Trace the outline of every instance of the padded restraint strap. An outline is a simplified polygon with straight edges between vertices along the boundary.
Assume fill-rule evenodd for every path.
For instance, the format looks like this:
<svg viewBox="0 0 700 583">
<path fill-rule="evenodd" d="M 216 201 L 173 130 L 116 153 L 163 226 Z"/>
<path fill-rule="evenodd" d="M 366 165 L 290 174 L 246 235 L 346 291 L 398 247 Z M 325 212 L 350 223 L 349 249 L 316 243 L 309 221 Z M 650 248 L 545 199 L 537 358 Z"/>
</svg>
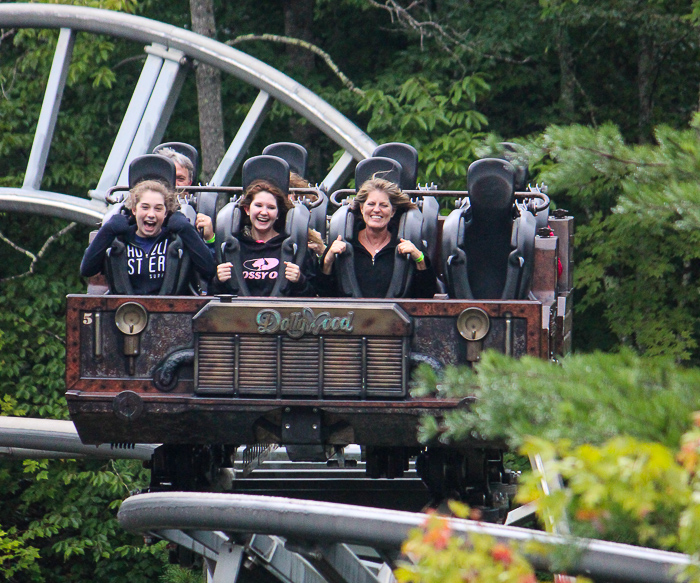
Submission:
<svg viewBox="0 0 700 583">
<path fill-rule="evenodd" d="M 216 247 L 217 263 L 231 262 L 232 266 L 232 278 L 224 284 L 234 295 L 249 296 L 250 292 L 243 276 L 242 261 L 240 255 L 240 243 L 234 235 L 239 234 L 242 226 L 242 218 L 243 210 L 235 203 L 228 203 L 220 212 L 217 218 L 216 229 Z"/>
<path fill-rule="evenodd" d="M 501 299 L 526 299 L 530 290 L 531 282 L 534 270 L 534 262 L 535 240 L 537 225 L 537 220 L 533 214 L 522 206 L 518 205 L 520 216 L 515 219 L 513 226 L 511 244 L 513 251 L 509 254 L 506 280 Z"/>
<path fill-rule="evenodd" d="M 308 232 L 310 217 L 309 211 L 304 205 L 298 204 L 287 212 L 285 227 L 286 238 L 283 242 L 281 249 L 280 262 L 278 266 L 278 275 L 270 297 L 278 297 L 287 295 L 291 284 L 285 277 L 285 261 L 295 264 L 302 268 L 308 248 Z"/>
<path fill-rule="evenodd" d="M 158 295 L 181 295 L 186 293 L 191 275 L 189 257 L 186 253 L 181 238 L 176 236 L 170 240 L 166 256 L 165 273 Z M 120 295 L 135 295 L 128 273 L 126 246 L 124 242 L 116 238 L 106 253 L 105 262 L 105 272 L 111 294 Z"/>
<path fill-rule="evenodd" d="M 114 215 L 122 213 L 128 216 L 132 214 L 131 211 L 124 206 L 124 202 L 119 202 L 110 206 L 104 215 L 102 219 L 102 224 L 106 224 Z"/>
<path fill-rule="evenodd" d="M 353 243 L 355 235 L 354 231 L 355 217 L 351 210 L 349 205 L 343 205 L 331 216 L 329 236 L 329 245 L 340 236 L 342 241 L 346 243 L 346 251 L 337 256 L 334 263 L 339 287 L 341 295 L 358 298 L 362 296 L 355 272 L 354 267 L 354 252 Z"/>
<path fill-rule="evenodd" d="M 183 270 L 181 270 L 179 280 L 186 278 L 185 281 L 178 281 L 177 288 L 177 295 L 186 295 L 188 290 L 194 295 L 198 295 L 200 291 L 207 292 L 208 288 L 208 283 L 198 272 L 190 270 L 191 259 L 186 251 L 183 258 L 184 261 Z M 185 215 L 192 226 L 196 225 L 197 212 L 193 206 L 188 203 L 183 203 L 178 211 Z"/>
<path fill-rule="evenodd" d="M 420 238 L 423 245 L 424 251 L 429 258 L 433 266 L 436 266 L 437 252 L 437 239 L 439 208 L 439 204 L 436 198 L 432 196 L 424 196 L 422 202 L 422 224 L 420 234 Z"/>
<path fill-rule="evenodd" d="M 323 200 L 320 204 L 310 210 L 310 219 L 309 228 L 316 230 L 321 234 L 321 237 L 325 239 L 327 228 L 327 215 L 329 199 L 326 193 L 319 189 L 317 195 Z"/>
<path fill-rule="evenodd" d="M 354 230 L 355 222 L 355 217 L 351 210 L 349 205 L 344 205 L 332 215 L 329 234 L 329 242 L 335 241 L 340 234 L 342 241 L 346 243 L 346 251 L 338 256 L 335 261 L 335 266 L 339 288 L 343 295 L 358 298 L 363 298 L 354 267 L 354 252 L 353 243 L 356 234 Z M 411 261 L 409 256 L 401 254 L 396 250 L 394 260 L 394 268 L 391 281 L 385 297 L 390 298 L 399 298 L 404 297 L 408 294 L 415 271 L 415 262 Z M 397 239 L 411 240 L 420 250 L 424 249 L 421 240 L 422 213 L 417 209 L 411 209 L 400 216 L 397 234 Z"/>
<path fill-rule="evenodd" d="M 509 162 L 499 159 L 488 158 L 474 161 L 468 169 L 468 187 L 472 221 L 465 231 L 464 248 L 467 255 L 467 269 L 472 293 L 475 299 L 516 299 L 512 296 L 503 298 L 509 265 L 508 260 L 513 249 L 512 238 L 514 215 L 514 188 L 515 168 Z"/>
<path fill-rule="evenodd" d="M 165 275 L 158 295 L 180 295 L 185 294 L 188 286 L 191 273 L 189 269 L 190 260 L 188 255 L 185 251 L 183 243 L 179 236 L 176 236 L 170 240 L 166 254 Z"/>
<path fill-rule="evenodd" d="M 203 213 L 211 218 L 213 227 L 216 231 L 217 217 L 219 213 L 228 203 L 229 197 L 226 193 L 220 192 L 199 192 L 196 198 L 196 209 L 197 213 Z"/>
<path fill-rule="evenodd" d="M 187 203 L 183 203 L 180 207 L 179 212 L 185 215 L 188 220 L 190 224 L 194 226 L 196 222 L 196 217 L 197 213 L 195 209 L 191 205 Z"/>
<path fill-rule="evenodd" d="M 135 295 L 128 274 L 126 251 L 126 246 L 120 239 L 115 238 L 112 243 L 111 247 L 106 251 L 105 260 L 105 273 L 108 283 L 110 293 L 116 295 Z"/>
<path fill-rule="evenodd" d="M 231 237 L 232 231 L 233 214 L 236 207 L 236 203 L 230 202 L 223 207 L 217 214 L 215 225 L 215 239 L 216 243 L 215 247 L 217 264 L 222 263 L 223 262 L 222 245 L 225 242 Z M 240 223 L 240 209 L 238 217 Z"/>
<path fill-rule="evenodd" d="M 460 299 L 475 299 L 469 283 L 468 272 L 467 254 L 464 248 L 465 234 L 471 223 L 471 209 L 469 205 L 453 210 L 443 224 L 442 243 L 443 272 L 446 280 L 447 292 L 451 298 Z"/>
<path fill-rule="evenodd" d="M 394 268 L 391 281 L 385 297 L 390 298 L 398 298 L 407 297 L 416 268 L 415 263 L 408 255 L 400 254 L 397 247 L 395 253 L 394 264 Z M 417 209 L 410 209 L 401 215 L 397 232 L 397 242 L 401 239 L 409 240 L 414 243 L 419 250 L 424 251 L 423 245 L 421 239 L 421 230 L 423 219 L 421 212 Z"/>
<path fill-rule="evenodd" d="M 535 216 L 536 219 L 537 229 L 544 228 L 548 227 L 549 211 L 549 206 L 543 210 L 538 212 Z"/>
</svg>

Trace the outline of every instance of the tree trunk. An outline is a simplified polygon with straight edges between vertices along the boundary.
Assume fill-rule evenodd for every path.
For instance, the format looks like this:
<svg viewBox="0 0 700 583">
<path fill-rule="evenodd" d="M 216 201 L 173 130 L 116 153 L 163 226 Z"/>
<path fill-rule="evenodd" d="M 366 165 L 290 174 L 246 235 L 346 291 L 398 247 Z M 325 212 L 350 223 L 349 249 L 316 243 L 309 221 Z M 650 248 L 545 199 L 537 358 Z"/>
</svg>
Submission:
<svg viewBox="0 0 700 583">
<path fill-rule="evenodd" d="M 301 39 L 313 43 L 313 22 L 314 0 L 285 0 L 284 5 L 285 27 L 285 35 L 291 37 Z M 315 64 L 315 57 L 311 51 L 291 45 L 287 45 L 286 51 L 289 59 L 289 64 L 292 69 L 299 70 L 303 74 L 313 71 Z"/>
<path fill-rule="evenodd" d="M 285 0 L 284 5 L 285 29 L 285 36 L 301 39 L 313 43 L 313 22 L 314 0 Z M 320 182 L 322 169 L 320 165 L 321 152 L 313 146 L 318 142 L 318 130 L 311 124 L 300 124 L 297 118 L 291 118 L 290 127 L 291 141 L 303 145 L 309 153 L 309 161 L 306 178 L 312 183 Z M 306 85 L 307 79 L 315 67 L 315 56 L 310 50 L 288 44 L 286 50 L 290 72 L 301 84 Z"/>
<path fill-rule="evenodd" d="M 648 35 L 639 35 L 639 42 L 638 65 L 638 77 L 637 82 L 638 88 L 639 110 L 638 130 L 639 134 L 639 141 L 643 143 L 649 141 L 652 117 L 653 101 L 653 78 L 655 66 L 654 47 L 653 41 Z"/>
<path fill-rule="evenodd" d="M 560 107 L 564 116 L 567 121 L 573 121 L 575 114 L 575 92 L 576 82 L 574 70 L 574 62 L 568 30 L 563 26 L 557 26 L 556 40 L 559 59 L 560 71 Z"/>
<path fill-rule="evenodd" d="M 223 119 L 221 95 L 221 75 L 219 70 L 201 63 L 196 64 L 196 79 L 198 98 L 199 125 L 200 133 L 202 178 L 203 182 L 209 182 L 225 153 L 225 147 L 223 129 Z M 216 32 L 216 28 L 213 7 L 213 0 L 190 0 L 192 31 L 214 39 Z"/>
</svg>

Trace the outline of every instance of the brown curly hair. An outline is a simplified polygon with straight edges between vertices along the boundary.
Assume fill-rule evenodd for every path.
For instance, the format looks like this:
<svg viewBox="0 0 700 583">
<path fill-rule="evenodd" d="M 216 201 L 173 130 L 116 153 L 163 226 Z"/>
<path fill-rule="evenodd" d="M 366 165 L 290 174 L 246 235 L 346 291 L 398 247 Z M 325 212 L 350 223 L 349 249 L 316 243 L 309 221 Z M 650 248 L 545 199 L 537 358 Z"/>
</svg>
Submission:
<svg viewBox="0 0 700 583">
<path fill-rule="evenodd" d="M 129 192 L 129 194 L 124 202 L 125 207 L 133 211 L 138 204 L 143 194 L 147 191 L 153 191 L 162 195 L 164 199 L 165 206 L 168 213 L 172 213 L 179 209 L 179 205 L 176 193 L 159 181 L 153 180 L 145 180 L 136 184 Z"/>
</svg>

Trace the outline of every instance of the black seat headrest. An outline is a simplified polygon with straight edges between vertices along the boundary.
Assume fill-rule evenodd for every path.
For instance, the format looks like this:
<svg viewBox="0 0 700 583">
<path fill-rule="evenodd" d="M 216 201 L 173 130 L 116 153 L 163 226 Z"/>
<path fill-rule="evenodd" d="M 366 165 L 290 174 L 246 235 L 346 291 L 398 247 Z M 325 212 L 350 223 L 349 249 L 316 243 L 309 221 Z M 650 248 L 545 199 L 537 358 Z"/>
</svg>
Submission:
<svg viewBox="0 0 700 583">
<path fill-rule="evenodd" d="M 261 155 L 249 159 L 243 164 L 242 173 L 242 184 L 244 192 L 252 182 L 259 180 L 265 180 L 274 184 L 282 190 L 286 196 L 289 191 L 289 187 L 290 167 L 287 161 L 277 156 L 267 155 Z"/>
<path fill-rule="evenodd" d="M 276 156 L 285 160 L 288 164 L 291 171 L 304 178 L 306 172 L 307 160 L 308 154 L 306 149 L 302 146 L 298 144 L 287 142 L 279 142 L 266 146 L 261 154 L 265 155 Z"/>
<path fill-rule="evenodd" d="M 402 169 L 399 187 L 403 190 L 416 190 L 418 167 L 418 152 L 414 147 L 408 144 L 396 142 L 379 145 L 373 152 L 372 157 L 383 157 L 395 160 L 401 164 Z"/>
<path fill-rule="evenodd" d="M 472 209 L 477 213 L 482 210 L 494 213 L 498 211 L 510 213 L 514 202 L 514 191 L 515 169 L 512 164 L 504 160 L 495 158 L 486 158 L 475 161 L 469 166 L 467 176 L 469 199 Z"/>
<path fill-rule="evenodd" d="M 169 159 L 159 155 L 151 154 L 136 157 L 129 165 L 129 189 L 133 188 L 137 184 L 145 180 L 156 180 L 162 182 L 171 189 L 175 188 L 176 180 L 176 168 L 174 163 Z"/>
<path fill-rule="evenodd" d="M 329 199 L 325 192 L 319 190 L 317 195 L 321 200 L 321 202 L 310 210 L 311 217 L 309 227 L 319 232 L 322 238 L 325 240 L 327 231 L 327 219 Z"/>
<path fill-rule="evenodd" d="M 192 162 L 193 168 L 192 180 L 194 184 L 195 179 L 198 175 L 198 163 L 199 157 L 197 149 L 193 146 L 189 144 L 181 142 L 169 142 L 160 144 L 153 149 L 153 154 L 157 154 L 162 150 L 168 148 L 173 150 L 185 156 Z"/>
<path fill-rule="evenodd" d="M 356 167 L 355 174 L 355 189 L 358 190 L 365 181 L 377 177 L 392 182 L 399 185 L 401 181 L 402 165 L 394 159 L 383 157 L 370 157 L 359 162 Z"/>
</svg>

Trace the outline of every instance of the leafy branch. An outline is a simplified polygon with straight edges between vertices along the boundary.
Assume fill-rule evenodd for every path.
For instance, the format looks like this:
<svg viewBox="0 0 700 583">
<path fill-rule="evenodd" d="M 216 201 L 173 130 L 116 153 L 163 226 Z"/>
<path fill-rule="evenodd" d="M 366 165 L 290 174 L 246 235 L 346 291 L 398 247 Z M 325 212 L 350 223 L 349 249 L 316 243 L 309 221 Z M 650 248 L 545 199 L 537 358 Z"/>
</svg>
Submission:
<svg viewBox="0 0 700 583">
<path fill-rule="evenodd" d="M 625 159 L 597 149 L 583 146 L 579 146 L 579 149 L 590 152 L 606 159 L 621 163 L 621 164 L 630 165 L 637 167 L 660 167 L 662 168 L 667 166 L 667 164 L 663 163 L 644 162 L 637 160 Z"/>
<path fill-rule="evenodd" d="M 448 54 L 452 56 L 461 68 L 462 72 L 466 71 L 465 65 L 451 46 L 457 46 L 472 53 L 477 51 L 463 40 L 466 34 L 460 34 L 454 30 L 450 32 L 443 26 L 434 20 L 420 20 L 411 15 L 410 11 L 424 3 L 420 0 L 414 0 L 406 7 L 402 6 L 395 0 L 386 0 L 382 2 L 375 0 L 367 0 L 370 5 L 388 12 L 393 22 L 395 21 L 407 28 L 417 32 L 420 37 L 420 45 L 423 49 L 424 38 L 434 38 Z M 483 57 L 508 64 L 523 65 L 532 61 L 531 56 L 523 59 L 516 59 L 484 52 Z"/>
<path fill-rule="evenodd" d="M 394 19 L 419 33 L 421 48 L 423 48 L 423 41 L 425 37 L 431 37 L 436 38 L 447 50 L 447 45 L 445 40 L 453 44 L 462 44 L 459 40 L 447 32 L 445 28 L 436 22 L 431 20 L 427 21 L 419 21 L 408 12 L 422 3 L 414 0 L 406 7 L 401 6 L 396 0 L 387 0 L 383 3 L 376 0 L 368 0 L 369 4 L 378 8 L 388 11 L 393 21 Z"/>
<path fill-rule="evenodd" d="M 364 96 L 364 92 L 355 86 L 352 82 L 339 68 L 332 59 L 330 55 L 314 44 L 300 39 L 284 36 L 272 34 L 261 34 L 263 35 L 247 34 L 225 42 L 226 45 L 233 46 L 243 42 L 261 40 L 286 44 L 306 49 L 319 56 L 347 88 L 360 96 Z"/>
<path fill-rule="evenodd" d="M 56 233 L 48 237 L 37 254 L 35 254 L 28 250 L 18 245 L 8 238 L 0 231 L 0 239 L 17 251 L 25 255 L 31 259 L 29 269 L 23 273 L 4 278 L 0 278 L 0 283 L 25 277 L 34 274 L 36 266 L 39 261 L 45 254 L 51 245 L 61 237 L 73 229 L 78 223 L 72 222 Z"/>
<path fill-rule="evenodd" d="M 8 38 L 16 33 L 16 29 L 12 28 L 14 29 L 0 29 L 0 45 L 7 38 Z"/>
</svg>

